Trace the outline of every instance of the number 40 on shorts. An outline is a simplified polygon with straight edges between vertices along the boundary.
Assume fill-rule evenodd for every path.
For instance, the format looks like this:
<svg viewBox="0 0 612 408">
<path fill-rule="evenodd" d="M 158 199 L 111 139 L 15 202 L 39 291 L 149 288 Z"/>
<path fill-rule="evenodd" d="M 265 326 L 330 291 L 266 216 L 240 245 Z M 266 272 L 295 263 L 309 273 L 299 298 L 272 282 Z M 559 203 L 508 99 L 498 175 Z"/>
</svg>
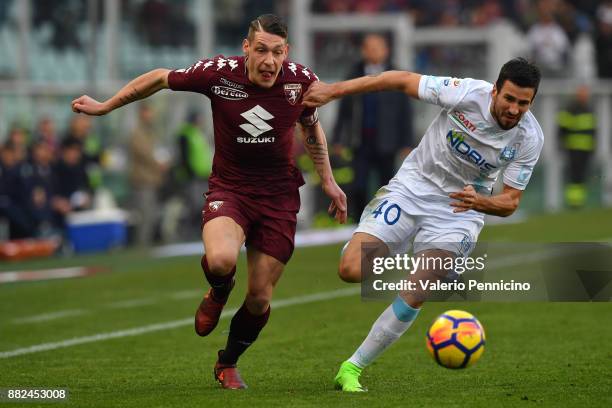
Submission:
<svg viewBox="0 0 612 408">
<path fill-rule="evenodd" d="M 393 204 L 387 205 L 389 202 L 389 200 L 384 200 L 372 213 L 374 218 L 378 218 L 382 213 L 384 221 L 388 225 L 394 225 L 400 219 L 401 213 L 401 209 L 398 204 Z"/>
</svg>

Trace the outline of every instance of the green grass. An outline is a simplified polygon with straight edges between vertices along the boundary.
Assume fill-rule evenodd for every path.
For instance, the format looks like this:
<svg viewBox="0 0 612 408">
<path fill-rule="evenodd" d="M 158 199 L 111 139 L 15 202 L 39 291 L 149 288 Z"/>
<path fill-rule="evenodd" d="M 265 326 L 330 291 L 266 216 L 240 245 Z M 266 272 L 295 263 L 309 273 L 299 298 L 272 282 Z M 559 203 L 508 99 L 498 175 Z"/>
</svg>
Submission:
<svg viewBox="0 0 612 408">
<path fill-rule="evenodd" d="M 212 335 L 204 339 L 197 337 L 190 325 L 151 333 L 97 342 L 0 360 L 0 387 L 69 388 L 71 400 L 58 406 L 93 407 L 153 407 L 256 406 L 557 406 L 612 406 L 612 304 L 606 303 L 428 303 L 411 329 L 373 365 L 365 370 L 361 382 L 371 390 L 365 395 L 349 395 L 334 391 L 331 383 L 339 364 L 355 350 L 386 303 L 361 302 L 357 295 L 274 309 L 268 326 L 240 362 L 241 373 L 251 388 L 244 391 L 221 391 L 211 377 L 216 351 L 224 345 L 230 320 L 224 319 Z M 0 352 L 43 343 L 142 326 L 191 317 L 205 287 L 199 268 L 198 256 L 153 260 L 140 253 L 129 251 L 107 255 L 3 265 L 4 270 L 27 269 L 68 265 L 104 265 L 112 271 L 81 279 L 0 285 Z M 467 370 L 447 370 L 437 366 L 425 350 L 424 333 L 436 315 L 449 308 L 467 309 L 478 317 L 487 331 L 487 346 L 481 361 Z M 479 239 L 488 241 L 539 242 L 608 240 L 612 235 L 612 210 L 599 210 L 533 218 L 524 224 L 495 226 L 485 229 Z M 280 299 L 349 287 L 338 279 L 335 272 L 341 245 L 297 250 L 277 288 L 275 298 Z M 16 324 L 15 319 L 49 312 L 82 309 L 86 314 L 30 324 Z M 240 305 L 245 287 L 245 260 L 240 257 L 238 282 L 228 307 Z M 110 307 L 113 302 L 148 298 L 150 304 L 121 309 Z M 171 297 L 177 292 L 189 291 L 181 298 Z M 37 406 L 30 402 L 14 406 Z"/>
</svg>

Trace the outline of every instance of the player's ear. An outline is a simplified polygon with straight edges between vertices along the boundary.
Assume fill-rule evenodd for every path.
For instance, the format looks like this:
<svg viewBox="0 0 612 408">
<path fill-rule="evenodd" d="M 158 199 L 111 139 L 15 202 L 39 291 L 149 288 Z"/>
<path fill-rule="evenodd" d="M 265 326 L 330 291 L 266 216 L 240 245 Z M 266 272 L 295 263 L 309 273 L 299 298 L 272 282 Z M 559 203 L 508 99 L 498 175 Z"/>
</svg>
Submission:
<svg viewBox="0 0 612 408">
<path fill-rule="evenodd" d="M 494 84 L 491 94 L 492 94 L 492 98 L 496 98 L 498 91 L 496 87 L 496 84 Z"/>
<path fill-rule="evenodd" d="M 242 49 L 245 55 L 248 54 L 249 48 L 249 43 L 248 39 L 245 38 L 243 41 L 242 45 Z"/>
</svg>

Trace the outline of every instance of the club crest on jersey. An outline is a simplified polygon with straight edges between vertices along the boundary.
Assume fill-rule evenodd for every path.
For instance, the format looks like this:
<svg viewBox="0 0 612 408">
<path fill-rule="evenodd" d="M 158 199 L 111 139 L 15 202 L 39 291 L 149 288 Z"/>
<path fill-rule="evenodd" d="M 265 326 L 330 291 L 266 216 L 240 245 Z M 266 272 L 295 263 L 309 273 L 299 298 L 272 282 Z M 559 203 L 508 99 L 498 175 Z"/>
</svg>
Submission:
<svg viewBox="0 0 612 408">
<path fill-rule="evenodd" d="M 287 100 L 291 105 L 295 105 L 299 99 L 301 95 L 302 91 L 302 85 L 300 84 L 295 84 L 291 83 L 293 84 L 284 84 L 284 92 Z"/>
<path fill-rule="evenodd" d="M 517 143 L 512 146 L 505 146 L 501 152 L 499 158 L 502 161 L 509 161 L 513 160 L 520 146 L 520 143 Z"/>
<path fill-rule="evenodd" d="M 214 201 L 209 203 L 209 208 L 211 212 L 215 212 L 219 210 L 222 206 L 224 203 L 224 201 Z"/>
</svg>

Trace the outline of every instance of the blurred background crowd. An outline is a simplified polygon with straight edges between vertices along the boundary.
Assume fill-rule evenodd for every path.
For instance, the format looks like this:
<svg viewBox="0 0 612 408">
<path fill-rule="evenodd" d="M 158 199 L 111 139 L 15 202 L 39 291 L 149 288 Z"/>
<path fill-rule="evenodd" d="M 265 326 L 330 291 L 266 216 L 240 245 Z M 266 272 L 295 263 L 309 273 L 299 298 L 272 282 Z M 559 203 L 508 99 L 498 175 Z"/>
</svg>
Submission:
<svg viewBox="0 0 612 408">
<path fill-rule="evenodd" d="M 562 164 L 550 164 L 565 180 L 555 209 L 546 203 L 543 192 L 551 183 L 536 176 L 525 209 L 535 211 L 605 205 L 606 172 L 594 158 L 600 140 L 607 142 L 604 156 L 610 152 L 609 122 L 602 137 L 601 118 L 610 112 L 612 67 L 612 1 L 608 0 L 314 0 L 302 3 L 298 0 L 0 0 L 0 240 L 64 234 L 71 213 L 109 207 L 129 210 L 130 242 L 145 246 L 154 242 L 197 239 L 199 235 L 199 212 L 214 151 L 209 105 L 195 95 L 168 95 L 153 98 L 148 104 L 136 104 L 106 117 L 93 119 L 70 112 L 70 100 L 84 92 L 105 99 L 129 79 L 156 67 L 181 68 L 202 57 L 220 54 L 237 55 L 251 19 L 268 11 L 283 16 L 292 30 L 322 16 L 405 15 L 411 20 L 414 33 L 427 29 L 472 34 L 500 24 L 509 24 L 516 34 L 512 39 L 498 38 L 495 47 L 508 47 L 540 64 L 546 83 L 570 84 L 552 92 L 547 112 L 553 112 L 546 136 L 554 139 L 554 153 Z M 400 95 L 394 93 L 348 98 L 321 113 L 327 133 L 335 175 L 351 199 L 350 215 L 354 222 L 376 187 L 386 183 L 406 155 L 417 144 L 429 117 L 422 107 Z M 395 68 L 433 74 L 476 77 L 493 81 L 485 67 L 491 52 L 489 39 L 463 45 L 452 43 L 415 45 L 409 66 L 398 66 L 394 53 L 397 40 L 392 32 L 359 30 L 332 33 L 323 31 L 302 33 L 312 36 L 312 61 L 300 61 L 310 65 L 324 81 L 338 80 Z M 325 200 L 313 190 L 303 197 L 302 227 L 329 227 L 331 222 L 324 213 Z M 304 153 L 297 147 L 295 160 L 316 188 L 316 175 Z M 301 33 L 290 30 L 292 44 Z M 295 16 L 306 5 L 306 15 Z"/>
</svg>

